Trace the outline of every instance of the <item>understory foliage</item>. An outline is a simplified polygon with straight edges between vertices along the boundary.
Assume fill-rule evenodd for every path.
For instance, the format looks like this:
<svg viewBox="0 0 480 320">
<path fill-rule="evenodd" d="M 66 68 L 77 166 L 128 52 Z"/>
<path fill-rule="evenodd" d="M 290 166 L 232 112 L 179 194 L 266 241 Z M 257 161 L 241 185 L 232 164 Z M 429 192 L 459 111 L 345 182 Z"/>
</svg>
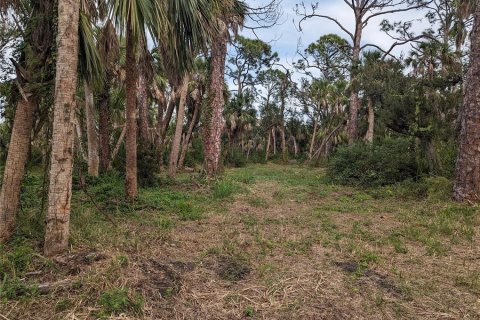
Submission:
<svg viewBox="0 0 480 320">
<path fill-rule="evenodd" d="M 328 163 L 328 176 L 332 181 L 343 184 L 369 186 L 375 186 L 393 184 L 408 179 L 414 179 L 418 178 L 418 165 L 416 159 L 414 142 L 410 139 L 400 138 L 386 138 L 382 140 L 378 139 L 371 144 L 360 142 L 347 146 L 339 147 Z"/>
</svg>

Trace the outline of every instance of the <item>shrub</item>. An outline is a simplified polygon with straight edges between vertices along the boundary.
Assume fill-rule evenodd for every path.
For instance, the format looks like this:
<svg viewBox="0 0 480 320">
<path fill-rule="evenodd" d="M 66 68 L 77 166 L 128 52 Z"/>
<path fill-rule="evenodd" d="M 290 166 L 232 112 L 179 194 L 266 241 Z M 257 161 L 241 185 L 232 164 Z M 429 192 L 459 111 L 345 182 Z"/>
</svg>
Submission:
<svg viewBox="0 0 480 320">
<path fill-rule="evenodd" d="M 159 184 L 159 180 L 156 174 L 158 171 L 158 160 L 156 152 L 153 147 L 146 144 L 140 144 L 138 150 L 137 160 L 138 176 L 138 182 L 141 187 L 157 187 Z"/>
<path fill-rule="evenodd" d="M 225 166 L 237 167 L 243 167 L 246 165 L 247 161 L 246 156 L 242 151 L 238 149 L 235 149 L 230 152 L 228 152 L 225 156 L 225 161 L 224 159 Z"/>
<path fill-rule="evenodd" d="M 415 155 L 412 144 L 408 139 L 396 138 L 389 138 L 377 141 L 373 144 L 368 144 L 361 142 L 356 143 L 352 145 L 339 148 L 329 161 L 327 173 L 329 177 L 333 182 L 350 185 L 375 186 L 393 184 L 411 178 L 416 178 L 417 174 L 417 165 L 415 159 Z"/>
</svg>

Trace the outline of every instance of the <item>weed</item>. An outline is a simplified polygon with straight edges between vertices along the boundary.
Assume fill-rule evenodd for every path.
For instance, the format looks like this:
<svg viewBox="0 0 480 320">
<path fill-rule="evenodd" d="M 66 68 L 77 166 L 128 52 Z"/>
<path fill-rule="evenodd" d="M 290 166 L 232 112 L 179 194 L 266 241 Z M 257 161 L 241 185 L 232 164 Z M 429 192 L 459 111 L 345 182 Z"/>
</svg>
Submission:
<svg viewBox="0 0 480 320">
<path fill-rule="evenodd" d="M 245 316 L 248 317 L 253 317 L 254 313 L 255 312 L 253 307 L 251 306 L 247 306 L 244 311 Z"/>
<path fill-rule="evenodd" d="M 231 196 L 235 193 L 238 192 L 240 187 L 234 182 L 230 180 L 220 180 L 215 182 L 213 186 L 213 194 L 214 198 L 221 199 L 226 198 Z"/>
<path fill-rule="evenodd" d="M 128 266 L 129 262 L 129 260 L 127 256 L 123 255 L 119 255 L 117 258 L 117 261 L 120 267 L 124 268 Z"/>
<path fill-rule="evenodd" d="M 144 302 L 142 297 L 137 294 L 131 296 L 126 288 L 115 288 L 104 292 L 101 294 L 98 300 L 98 304 L 102 307 L 98 314 L 101 317 L 107 317 L 111 315 L 117 315 L 121 313 L 132 313 L 139 316 L 142 312 Z"/>
</svg>

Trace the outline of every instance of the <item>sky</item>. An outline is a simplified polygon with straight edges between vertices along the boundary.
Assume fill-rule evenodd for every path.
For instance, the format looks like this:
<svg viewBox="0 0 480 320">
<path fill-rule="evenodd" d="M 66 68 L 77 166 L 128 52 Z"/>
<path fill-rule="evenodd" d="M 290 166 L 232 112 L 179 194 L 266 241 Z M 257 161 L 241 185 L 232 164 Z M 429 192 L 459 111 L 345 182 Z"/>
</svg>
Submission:
<svg viewBox="0 0 480 320">
<path fill-rule="evenodd" d="M 332 21 L 320 18 L 312 18 L 306 21 L 302 25 L 302 31 L 299 31 L 298 24 L 300 18 L 295 12 L 295 5 L 303 0 L 283 0 L 281 4 L 282 16 L 279 21 L 280 24 L 268 29 L 258 30 L 256 33 L 260 39 L 271 44 L 274 51 L 278 52 L 282 62 L 286 65 L 291 66 L 292 62 L 298 60 L 300 56 L 296 55 L 298 44 L 304 48 L 309 44 L 319 39 L 320 36 L 331 33 L 335 33 L 340 35 L 348 40 L 348 36 Z M 412 29 L 416 34 L 420 34 L 423 30 L 429 26 L 425 18 L 425 11 L 412 10 L 411 11 L 387 15 L 373 18 L 369 23 L 364 32 L 363 37 L 363 43 L 373 43 L 387 50 L 394 41 L 380 30 L 380 22 L 385 18 L 391 21 L 414 21 Z M 353 12 L 346 4 L 343 0 L 322 0 L 314 1 L 304 0 L 307 10 L 312 3 L 319 2 L 318 13 L 331 16 L 335 18 L 349 30 L 353 30 L 354 24 Z M 408 44 L 402 47 L 398 47 L 392 52 L 396 55 L 407 54 L 410 48 Z M 269 1 L 263 0 L 246 0 L 251 7 L 259 6 Z M 249 37 L 256 37 L 250 30 L 244 29 L 242 35 Z"/>
</svg>

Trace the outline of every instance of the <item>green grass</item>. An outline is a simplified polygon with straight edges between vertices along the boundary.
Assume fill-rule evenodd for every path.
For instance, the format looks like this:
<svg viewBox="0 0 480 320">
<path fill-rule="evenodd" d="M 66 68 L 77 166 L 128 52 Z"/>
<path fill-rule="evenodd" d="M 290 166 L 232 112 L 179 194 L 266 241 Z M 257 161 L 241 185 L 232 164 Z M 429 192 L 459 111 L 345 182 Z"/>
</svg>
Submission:
<svg viewBox="0 0 480 320">
<path fill-rule="evenodd" d="M 133 285 L 132 271 L 139 271 L 146 259 L 160 259 L 163 264 L 170 258 L 195 263 L 196 281 L 208 282 L 212 276 L 219 277 L 219 281 L 236 283 L 228 297 L 235 297 L 235 303 L 224 308 L 238 308 L 236 314 L 251 318 L 272 317 L 252 302 L 254 297 L 241 300 L 250 293 L 242 285 L 258 284 L 258 288 L 266 287 L 273 296 L 280 295 L 291 301 L 283 305 L 278 317 L 295 311 L 310 303 L 310 297 L 299 296 L 302 288 L 296 286 L 297 277 L 308 272 L 310 278 L 320 273 L 323 279 L 334 279 L 318 285 L 319 289 L 340 283 L 334 295 L 335 299 L 353 295 L 363 303 L 362 316 L 374 318 L 380 308 L 394 315 L 405 313 L 413 317 L 409 303 L 416 300 L 439 313 L 449 313 L 462 307 L 457 297 L 446 297 L 451 288 L 469 297 L 480 293 L 480 268 L 471 262 L 473 249 L 477 246 L 480 227 L 480 206 L 460 204 L 450 201 L 451 182 L 443 178 L 435 177 L 416 182 L 406 181 L 395 185 L 371 188 L 358 188 L 335 185 L 325 180 L 325 169 L 296 165 L 288 166 L 265 164 L 227 170 L 221 180 L 205 181 L 192 174 L 182 173 L 176 182 L 160 177 L 158 188 L 140 188 L 138 200 L 134 204 L 123 201 L 123 178 L 113 174 L 89 181 L 88 193 L 94 200 L 77 188 L 73 192 L 70 241 L 73 251 L 92 249 L 109 253 L 101 268 L 81 265 L 81 275 L 69 275 L 70 269 L 42 257 L 43 230 L 45 211 L 41 211 L 41 198 L 44 193 L 42 172 L 34 170 L 27 178 L 22 190 L 22 208 L 18 216 L 18 229 L 12 241 L 0 247 L 0 301 L 18 303 L 18 307 L 30 308 L 32 301 L 48 301 L 49 308 L 60 318 L 74 310 L 99 318 L 123 314 L 132 317 L 141 317 L 144 303 L 150 307 L 153 302 Z M 61 278 L 72 277 L 79 283 L 68 294 L 39 295 L 37 286 L 44 275 Z M 385 284 L 394 283 L 406 298 L 398 298 L 382 291 Z M 338 268 L 339 264 L 357 266 L 354 272 L 347 273 Z M 184 230 L 198 232 L 198 242 L 192 242 Z M 170 299 L 159 309 L 172 310 L 176 299 Z M 428 305 L 430 300 L 445 301 L 445 307 Z M 191 278 L 188 273 L 183 275 L 181 281 L 188 284 Z M 39 271 L 42 276 L 29 278 L 28 273 Z M 368 279 L 368 275 L 381 274 L 384 278 Z M 435 284 L 440 273 L 442 278 L 441 288 Z M 209 283 L 217 290 L 226 290 L 215 286 L 216 280 Z M 329 292 L 320 292 L 321 296 L 328 296 Z M 303 286 L 312 281 L 298 282 Z"/>
<path fill-rule="evenodd" d="M 141 315 L 144 302 L 142 297 L 137 294 L 130 294 L 126 288 L 115 288 L 106 291 L 101 294 L 98 300 L 98 303 L 101 307 L 100 311 L 97 312 L 97 316 L 101 318 L 106 318 L 112 315 L 117 315 L 123 313 L 130 313 L 136 315 Z"/>
</svg>

